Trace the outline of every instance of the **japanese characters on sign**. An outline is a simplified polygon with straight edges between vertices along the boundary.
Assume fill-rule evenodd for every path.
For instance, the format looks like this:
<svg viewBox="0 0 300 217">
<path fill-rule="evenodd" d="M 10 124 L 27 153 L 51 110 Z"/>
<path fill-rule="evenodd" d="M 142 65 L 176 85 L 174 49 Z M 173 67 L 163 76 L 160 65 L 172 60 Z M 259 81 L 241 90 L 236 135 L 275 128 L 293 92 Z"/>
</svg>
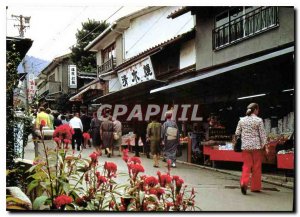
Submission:
<svg viewBox="0 0 300 217">
<path fill-rule="evenodd" d="M 28 91 L 27 89 L 28 93 L 28 99 L 29 103 L 31 103 L 34 97 L 36 91 L 35 78 L 34 74 L 33 73 L 29 73 L 31 74 L 28 74 L 28 85 L 27 83 Z"/>
<path fill-rule="evenodd" d="M 68 68 L 69 85 L 69 88 L 77 88 L 77 70 L 76 65 L 69 65 Z"/>
<path fill-rule="evenodd" d="M 118 76 L 121 86 L 122 89 L 130 87 L 148 80 L 155 79 L 155 76 L 150 58 L 149 57 L 141 61 L 130 66 L 123 70 L 119 72 L 118 71 Z"/>
</svg>

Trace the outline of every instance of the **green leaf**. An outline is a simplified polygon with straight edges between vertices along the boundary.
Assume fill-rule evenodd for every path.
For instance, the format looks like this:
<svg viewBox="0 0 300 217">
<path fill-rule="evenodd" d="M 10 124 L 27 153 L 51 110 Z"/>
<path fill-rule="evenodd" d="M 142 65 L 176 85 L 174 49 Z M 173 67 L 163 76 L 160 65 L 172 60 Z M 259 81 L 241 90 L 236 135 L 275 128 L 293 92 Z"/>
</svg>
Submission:
<svg viewBox="0 0 300 217">
<path fill-rule="evenodd" d="M 28 195 L 32 190 L 38 186 L 39 186 L 39 180 L 34 180 L 26 187 L 28 187 L 27 190 Z"/>
<path fill-rule="evenodd" d="M 33 210 L 40 210 L 40 208 L 43 204 L 44 206 L 45 201 L 49 198 L 46 196 L 42 196 L 38 197 L 34 200 L 33 205 Z"/>
<path fill-rule="evenodd" d="M 26 209 L 20 206 L 14 205 L 13 205 L 6 206 L 6 209 L 9 210 L 26 210 Z"/>
<path fill-rule="evenodd" d="M 6 203 L 11 202 L 13 202 L 19 204 L 28 204 L 26 202 L 18 198 L 10 196 L 9 195 L 6 199 Z"/>
<path fill-rule="evenodd" d="M 34 165 L 26 171 L 26 173 L 30 173 L 35 169 L 37 165 Z"/>
<path fill-rule="evenodd" d="M 139 196 L 140 200 L 140 204 L 142 204 L 143 201 L 145 196 L 145 192 L 144 191 L 140 191 L 140 195 Z"/>
</svg>

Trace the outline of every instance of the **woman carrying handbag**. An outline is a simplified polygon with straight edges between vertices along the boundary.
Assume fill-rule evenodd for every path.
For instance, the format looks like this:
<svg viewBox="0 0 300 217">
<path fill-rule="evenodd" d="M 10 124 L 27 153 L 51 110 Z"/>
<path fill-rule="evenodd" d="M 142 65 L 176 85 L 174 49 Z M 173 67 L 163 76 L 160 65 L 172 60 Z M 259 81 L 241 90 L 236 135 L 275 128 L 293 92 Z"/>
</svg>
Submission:
<svg viewBox="0 0 300 217">
<path fill-rule="evenodd" d="M 263 150 L 265 147 L 268 154 L 268 148 L 266 147 L 267 139 L 262 119 L 257 116 L 259 112 L 259 107 L 257 103 L 250 103 L 247 108 L 246 116 L 240 119 L 237 126 L 235 134 L 237 137 L 241 136 L 241 146 L 243 162 L 242 173 L 240 181 L 241 191 L 244 196 L 247 192 L 248 184 L 250 180 L 250 174 L 251 176 L 251 192 L 260 192 L 262 187 L 261 182 L 261 176 L 262 158 Z"/>
</svg>

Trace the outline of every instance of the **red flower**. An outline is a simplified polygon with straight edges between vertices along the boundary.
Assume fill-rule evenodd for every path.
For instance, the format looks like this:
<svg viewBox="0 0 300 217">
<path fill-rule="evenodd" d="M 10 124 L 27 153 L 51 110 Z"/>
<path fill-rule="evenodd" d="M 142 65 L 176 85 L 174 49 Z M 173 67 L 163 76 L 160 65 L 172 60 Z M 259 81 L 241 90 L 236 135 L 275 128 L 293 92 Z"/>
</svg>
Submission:
<svg viewBox="0 0 300 217">
<path fill-rule="evenodd" d="M 99 155 L 95 152 L 92 153 L 88 156 L 90 157 L 92 161 L 97 161 L 98 156 Z"/>
<path fill-rule="evenodd" d="M 61 125 L 56 128 L 53 134 L 53 138 L 58 137 L 62 140 L 66 139 L 71 140 L 72 138 L 72 131 L 73 129 L 67 124 L 63 124 L 65 125 Z"/>
<path fill-rule="evenodd" d="M 97 177 L 97 181 L 99 184 L 100 186 L 102 183 L 106 183 L 107 181 L 106 177 L 100 175 L 98 176 Z"/>
<path fill-rule="evenodd" d="M 139 157 L 131 157 L 130 159 L 129 157 L 129 162 L 133 162 L 135 164 L 141 164 L 141 161 Z"/>
<path fill-rule="evenodd" d="M 108 175 L 109 177 L 115 174 L 117 170 L 117 165 L 115 163 L 111 162 L 105 162 L 104 167 L 104 169 L 108 171 Z"/>
<path fill-rule="evenodd" d="M 90 134 L 88 133 L 83 133 L 82 135 L 84 139 L 89 140 L 90 138 Z"/>
<path fill-rule="evenodd" d="M 178 194 L 176 197 L 176 203 L 177 205 L 181 205 L 182 204 L 182 200 L 183 198 L 182 194 Z"/>
<path fill-rule="evenodd" d="M 123 156 L 122 160 L 123 159 L 127 164 L 129 157 L 127 156 Z"/>
<path fill-rule="evenodd" d="M 114 208 L 115 204 L 115 202 L 113 200 L 109 202 L 109 208 L 112 209 Z"/>
<path fill-rule="evenodd" d="M 153 176 L 150 176 L 146 178 L 144 183 L 150 187 L 153 187 L 157 185 L 158 183 L 158 182 L 157 178 Z"/>
<path fill-rule="evenodd" d="M 67 139 L 65 139 L 63 140 L 66 145 L 71 143 L 71 140 Z"/>
<path fill-rule="evenodd" d="M 129 164 L 129 166 L 132 172 L 132 174 L 136 175 L 140 172 L 144 172 L 144 167 L 142 165 L 138 164 Z"/>
<path fill-rule="evenodd" d="M 88 182 L 89 180 L 89 176 L 87 172 L 85 175 L 85 181 Z"/>
<path fill-rule="evenodd" d="M 195 193 L 194 187 L 193 186 L 191 194 L 194 195 Z"/>
<path fill-rule="evenodd" d="M 54 201 L 54 205 L 55 204 L 57 208 L 60 208 L 61 206 L 69 204 L 73 202 L 73 199 L 70 197 L 66 195 L 61 195 L 57 197 L 56 197 Z"/>
<path fill-rule="evenodd" d="M 183 179 L 178 178 L 180 179 L 176 180 L 176 187 L 181 187 L 184 182 Z"/>
<path fill-rule="evenodd" d="M 160 184 L 163 188 L 164 187 L 169 184 L 170 184 L 172 180 L 171 176 L 167 174 L 164 174 L 160 176 Z"/>
<path fill-rule="evenodd" d="M 153 188 L 149 190 L 149 194 L 152 194 L 157 195 L 157 190 Z"/>
<path fill-rule="evenodd" d="M 46 126 L 46 121 L 45 120 L 41 120 L 40 126 L 41 125 L 42 127 Z"/>
<path fill-rule="evenodd" d="M 159 200 L 161 196 L 162 195 L 165 193 L 164 189 L 160 188 L 158 188 L 157 191 L 157 196 Z"/>
<path fill-rule="evenodd" d="M 58 143 L 61 141 L 58 137 L 55 137 L 54 140 L 57 144 Z"/>
</svg>

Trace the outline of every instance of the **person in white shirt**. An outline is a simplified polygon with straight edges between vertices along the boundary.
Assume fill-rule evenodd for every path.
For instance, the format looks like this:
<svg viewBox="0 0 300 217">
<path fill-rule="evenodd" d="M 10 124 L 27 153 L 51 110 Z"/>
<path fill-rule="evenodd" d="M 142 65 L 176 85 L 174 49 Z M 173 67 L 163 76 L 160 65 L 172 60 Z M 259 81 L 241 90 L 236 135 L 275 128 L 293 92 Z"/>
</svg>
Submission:
<svg viewBox="0 0 300 217">
<path fill-rule="evenodd" d="M 72 137 L 72 149 L 75 150 L 75 141 L 76 139 L 77 147 L 77 151 L 80 151 L 80 147 L 82 142 L 82 138 L 83 126 L 80 118 L 79 117 L 79 113 L 75 113 L 75 116 L 69 121 L 69 125 L 74 129 L 74 133 Z"/>
</svg>

